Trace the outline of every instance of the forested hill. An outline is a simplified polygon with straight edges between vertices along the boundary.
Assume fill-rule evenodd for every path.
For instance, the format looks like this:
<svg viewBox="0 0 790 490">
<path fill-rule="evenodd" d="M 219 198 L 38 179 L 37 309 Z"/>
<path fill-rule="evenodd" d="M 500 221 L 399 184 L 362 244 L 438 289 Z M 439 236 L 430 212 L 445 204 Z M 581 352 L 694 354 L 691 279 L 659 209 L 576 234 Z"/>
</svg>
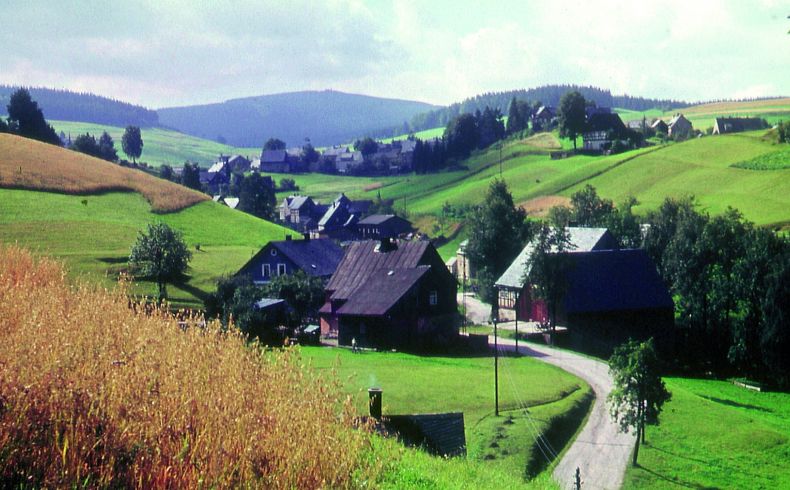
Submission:
<svg viewBox="0 0 790 490">
<path fill-rule="evenodd" d="M 48 120 L 57 120 L 76 121 L 124 127 L 128 125 L 144 127 L 158 126 L 158 117 L 156 111 L 150 110 L 140 106 L 88 93 L 80 93 L 69 91 L 44 88 L 29 88 L 30 95 L 38 104 Z M 11 94 L 20 87 L 0 84 L 0 115 L 7 116 L 7 105 Z"/>
<path fill-rule="evenodd" d="M 372 97 L 328 90 L 295 92 L 236 99 L 214 104 L 158 109 L 160 124 L 188 134 L 208 139 L 222 141 L 235 146 L 258 147 L 271 137 L 276 137 L 286 142 L 288 146 L 302 146 L 307 137 L 315 147 L 347 142 L 366 135 L 379 136 L 386 130 L 397 128 L 399 133 L 408 128 L 407 123 L 417 114 L 436 109 L 438 106 L 420 102 Z"/>
<path fill-rule="evenodd" d="M 514 98 L 531 102 L 539 101 L 546 105 L 558 107 L 560 99 L 566 92 L 574 90 L 578 91 L 588 100 L 594 101 L 598 106 L 607 107 L 615 107 L 640 111 L 655 108 L 661 109 L 665 111 L 675 108 L 688 106 L 688 103 L 676 100 L 635 97 L 627 95 L 612 95 L 610 91 L 590 86 L 566 85 L 547 85 L 541 87 L 500 92 L 485 93 L 451 105 L 445 108 L 440 108 L 415 116 L 410 122 L 410 130 L 415 131 L 437 127 L 445 126 L 450 119 L 462 113 L 473 113 L 478 109 L 482 111 L 487 106 L 493 108 L 499 108 L 503 114 L 507 114 L 510 102 Z"/>
</svg>

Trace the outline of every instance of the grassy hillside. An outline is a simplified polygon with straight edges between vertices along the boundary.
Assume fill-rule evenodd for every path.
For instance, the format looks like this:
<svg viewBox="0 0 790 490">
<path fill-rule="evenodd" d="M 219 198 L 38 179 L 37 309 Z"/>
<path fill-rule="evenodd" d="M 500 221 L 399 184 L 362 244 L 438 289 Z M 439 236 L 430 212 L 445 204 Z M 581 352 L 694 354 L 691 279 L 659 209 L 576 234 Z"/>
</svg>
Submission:
<svg viewBox="0 0 790 490">
<path fill-rule="evenodd" d="M 787 470 L 787 463 L 790 459 L 790 393 L 757 393 L 722 381 L 670 378 L 665 381 L 674 398 L 664 406 L 660 426 L 647 428 L 647 444 L 640 449 L 638 468 L 629 468 L 623 488 L 673 489 L 681 487 L 694 488 L 790 488 L 790 474 Z"/>
<path fill-rule="evenodd" d="M 549 440 L 558 452 L 584 416 L 591 391 L 583 381 L 559 369 L 528 357 L 505 357 L 500 360 L 500 418 L 493 414 L 493 378 L 491 357 L 452 358 L 415 356 L 406 354 L 365 352 L 356 355 L 346 349 L 302 348 L 302 356 L 320 373 L 334 372 L 343 382 L 342 389 L 351 396 L 358 413 L 368 413 L 367 388 L 375 386 L 383 389 L 383 414 L 430 413 L 460 411 L 464 413 L 469 463 L 492 469 L 506 477 L 502 484 L 522 482 L 526 468 L 539 463 L 544 458 L 534 444 L 536 432 L 544 433 L 553 425 L 552 434 L 557 434 L 557 420 L 575 409 L 582 412 L 575 416 L 571 429 L 562 433 L 565 439 L 548 435 Z M 529 415 L 524 412 L 523 407 L 529 407 Z"/>
<path fill-rule="evenodd" d="M 181 231 L 193 252 L 193 259 L 186 277 L 176 285 L 169 287 L 170 298 L 178 305 L 200 307 L 203 294 L 213 290 L 216 279 L 222 274 L 234 272 L 268 241 L 283 238 L 288 231 L 284 228 L 213 202 L 204 195 L 138 171 L 125 168 L 60 148 L 0 133 L 0 242 L 21 244 L 38 252 L 63 258 L 74 274 L 87 274 L 109 286 L 125 268 L 129 252 L 138 232 L 151 222 L 162 221 Z M 148 282 L 142 282 L 131 290 L 138 294 L 154 294 L 155 286 Z"/>
<path fill-rule="evenodd" d="M 73 151 L 8 134 L 0 134 L 0 187 L 50 191 L 74 194 L 93 194 L 112 191 L 127 191 L 140 193 L 149 201 L 153 210 L 157 212 L 169 212 L 176 211 L 208 199 L 206 195 L 152 176 L 144 172 L 127 168 Z"/>
<path fill-rule="evenodd" d="M 215 161 L 220 154 L 241 154 L 245 156 L 252 157 L 259 155 L 261 148 L 237 148 L 206 139 L 190 136 L 170 129 L 142 127 L 141 132 L 144 144 L 143 150 L 140 160 L 156 167 L 166 164 L 173 166 L 181 165 L 187 160 L 199 163 L 204 168 Z M 119 158 L 127 158 L 122 150 L 121 139 L 125 129 L 121 127 L 78 122 L 56 120 L 50 122 L 58 133 L 62 131 L 73 139 L 80 134 L 91 133 L 98 138 L 104 130 L 113 137 Z"/>
</svg>

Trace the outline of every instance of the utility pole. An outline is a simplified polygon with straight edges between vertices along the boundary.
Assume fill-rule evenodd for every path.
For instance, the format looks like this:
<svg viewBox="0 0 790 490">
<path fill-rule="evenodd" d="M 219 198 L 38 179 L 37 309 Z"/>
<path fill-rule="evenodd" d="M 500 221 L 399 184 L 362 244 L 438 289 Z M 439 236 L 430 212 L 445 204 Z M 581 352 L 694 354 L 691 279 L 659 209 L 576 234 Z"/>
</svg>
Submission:
<svg viewBox="0 0 790 490">
<path fill-rule="evenodd" d="M 502 178 L 502 149 L 503 145 L 501 140 L 500 139 L 499 146 L 499 176 L 501 180 Z"/>
<path fill-rule="evenodd" d="M 493 317 L 494 331 L 494 337 L 495 351 L 494 355 L 495 365 L 495 416 L 499 416 L 498 391 L 498 345 L 497 334 L 498 312 L 498 307 L 491 310 L 495 316 Z"/>
<path fill-rule="evenodd" d="M 518 295 L 517 297 L 515 307 L 516 307 L 515 312 L 515 350 L 517 356 L 519 354 L 518 341 L 518 310 L 519 306 Z"/>
</svg>

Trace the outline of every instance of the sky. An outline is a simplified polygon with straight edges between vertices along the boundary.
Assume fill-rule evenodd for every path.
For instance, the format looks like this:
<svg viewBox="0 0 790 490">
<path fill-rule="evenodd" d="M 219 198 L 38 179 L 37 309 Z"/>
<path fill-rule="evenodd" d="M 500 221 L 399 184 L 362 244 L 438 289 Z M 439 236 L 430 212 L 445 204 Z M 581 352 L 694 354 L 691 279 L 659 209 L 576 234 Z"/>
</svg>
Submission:
<svg viewBox="0 0 790 490">
<path fill-rule="evenodd" d="M 449 105 L 481 93 L 566 83 L 598 86 L 622 94 L 690 101 L 790 95 L 790 0 L 725 0 L 597 1 L 335 0 L 225 1 L 183 0 L 71 1 L 1 0 L 0 11 L 0 83 L 58 88 L 94 93 L 154 108 L 217 102 L 240 97 L 304 90 L 334 90 Z"/>
</svg>

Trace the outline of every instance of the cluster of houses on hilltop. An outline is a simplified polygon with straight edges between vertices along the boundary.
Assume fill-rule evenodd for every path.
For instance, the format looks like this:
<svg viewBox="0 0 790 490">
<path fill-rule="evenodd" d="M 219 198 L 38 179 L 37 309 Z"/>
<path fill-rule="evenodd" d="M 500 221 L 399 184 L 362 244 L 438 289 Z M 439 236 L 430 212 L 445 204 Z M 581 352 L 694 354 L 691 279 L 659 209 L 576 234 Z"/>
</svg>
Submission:
<svg viewBox="0 0 790 490">
<path fill-rule="evenodd" d="M 330 238 L 341 241 L 365 239 L 393 238 L 412 233 L 412 226 L 409 221 L 392 214 L 368 214 L 374 201 L 368 200 L 351 200 L 342 193 L 328 205 L 322 205 L 308 196 L 292 195 L 284 198 L 278 208 L 280 221 L 285 225 L 303 234 L 308 234 L 317 238 Z"/>
</svg>

